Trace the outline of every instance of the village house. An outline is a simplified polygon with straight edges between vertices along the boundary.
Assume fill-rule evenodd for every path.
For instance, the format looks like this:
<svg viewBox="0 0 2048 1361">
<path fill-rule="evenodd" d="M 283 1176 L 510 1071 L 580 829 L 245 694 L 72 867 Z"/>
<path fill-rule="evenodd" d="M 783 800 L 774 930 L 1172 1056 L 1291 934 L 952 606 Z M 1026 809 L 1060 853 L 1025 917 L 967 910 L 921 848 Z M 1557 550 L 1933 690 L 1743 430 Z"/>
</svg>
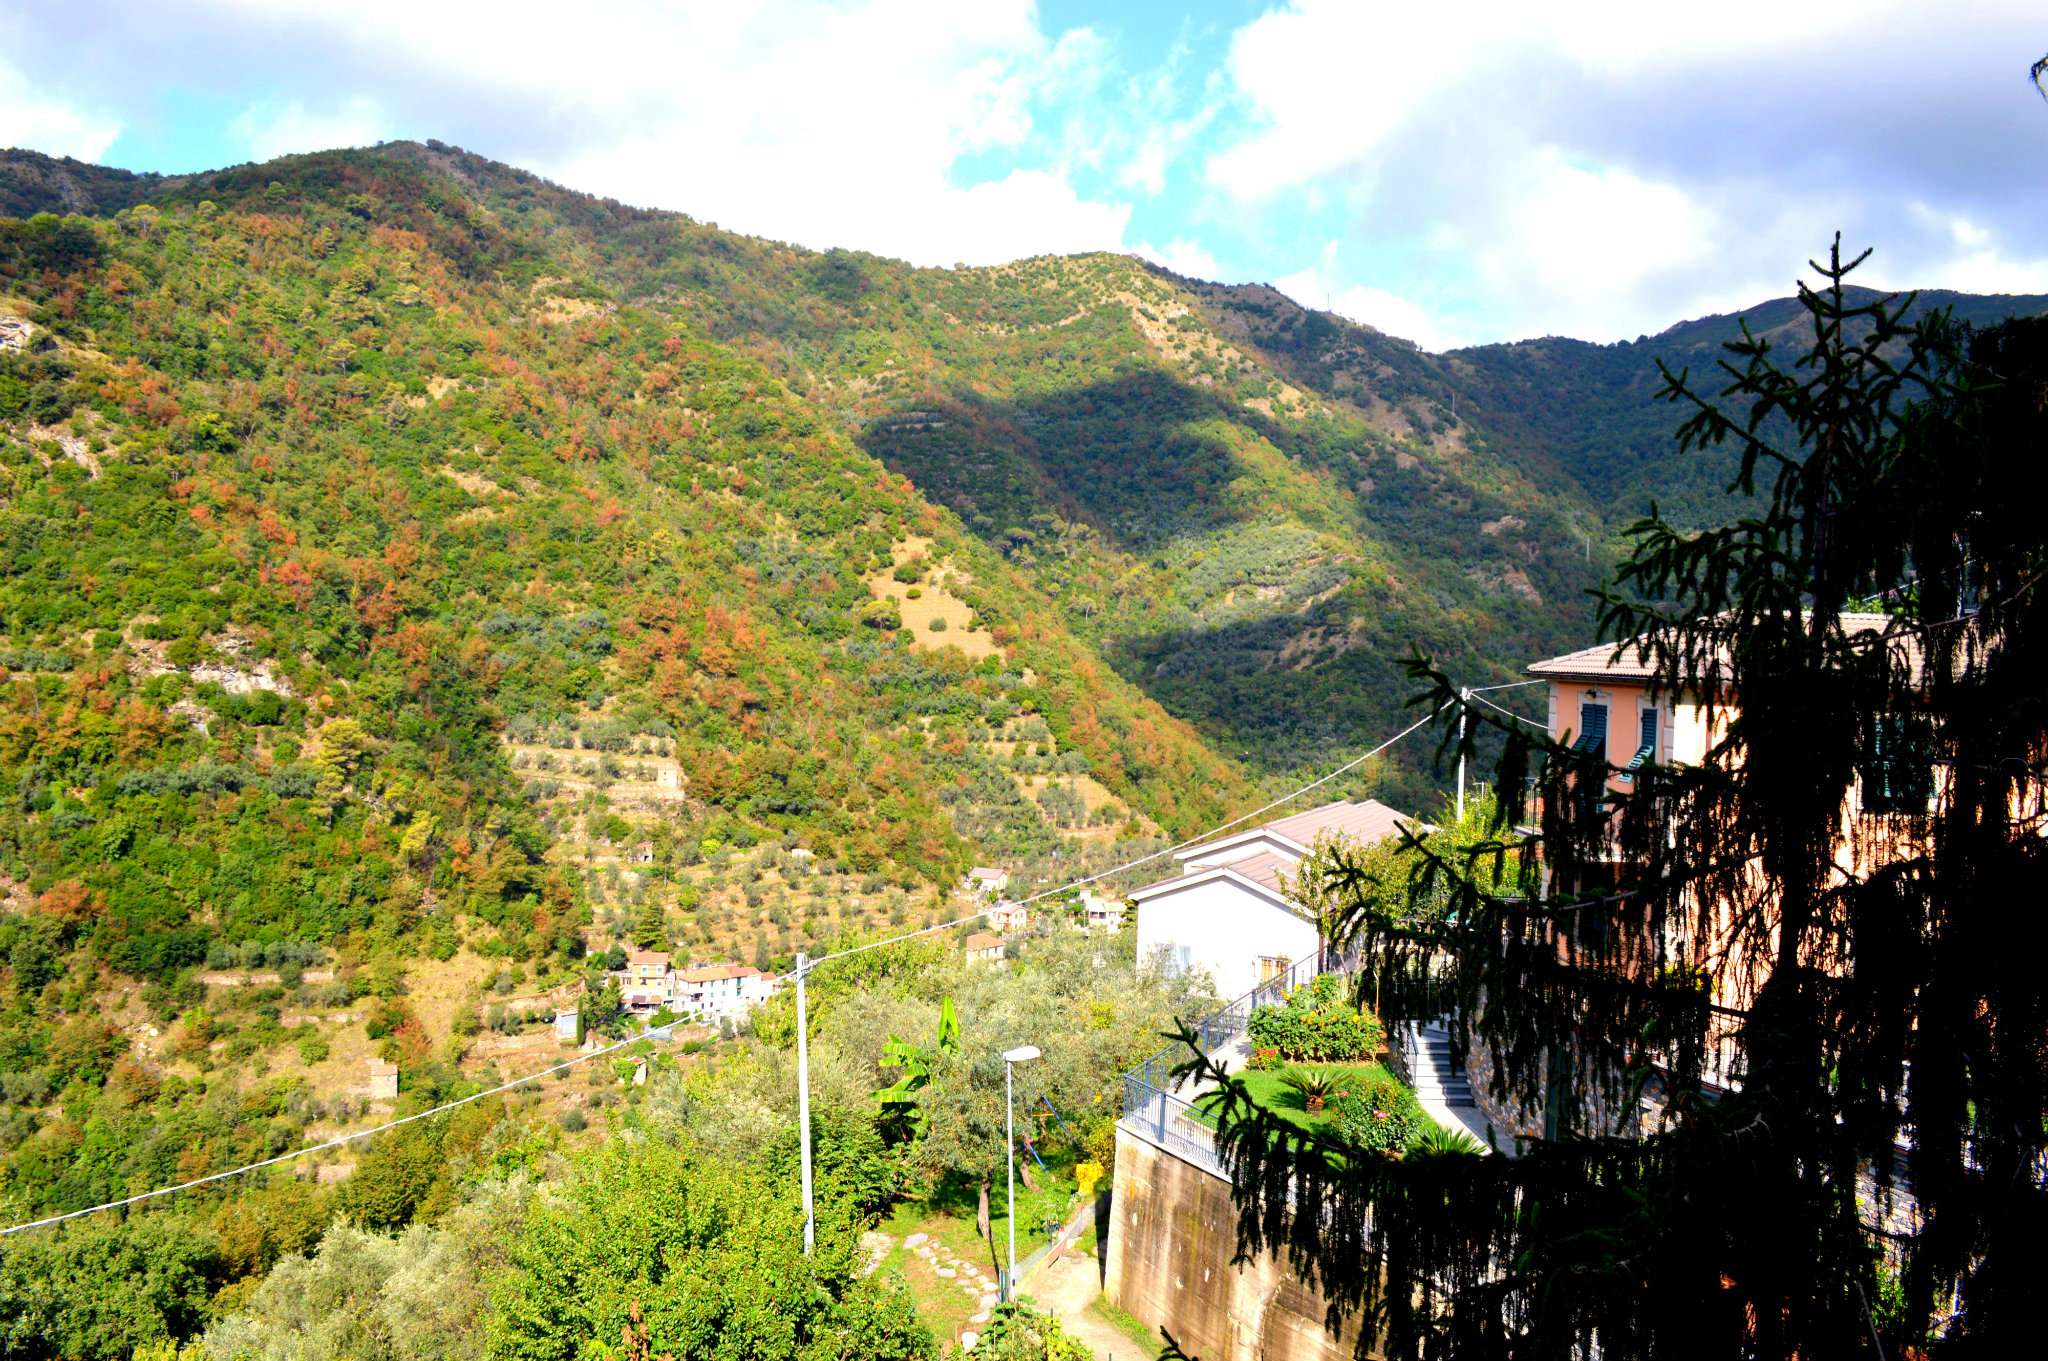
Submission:
<svg viewBox="0 0 2048 1361">
<path fill-rule="evenodd" d="M 1010 875 L 1006 870 L 983 866 L 975 866 L 968 871 L 962 882 L 963 890 L 983 896 L 992 897 L 1007 887 L 1010 881 Z"/>
<path fill-rule="evenodd" d="M 963 944 L 968 960 L 978 962 L 996 962 L 1006 959 L 1006 948 L 1003 939 L 998 935 L 988 932 L 976 932 L 968 936 Z"/>
<path fill-rule="evenodd" d="M 1546 730 L 1551 740 L 1605 761 L 1610 768 L 1604 789 L 1620 795 L 1631 791 L 1637 770 L 1651 764 L 1698 765 L 1726 735 L 1737 704 L 1727 697 L 1713 714 L 1699 696 L 1656 685 L 1653 662 L 1630 645 L 1603 643 L 1530 664 L 1524 673 L 1546 683 Z M 1735 1040 L 1750 1000 L 1744 990 L 1753 972 L 1721 957 L 1735 942 L 1731 909 L 1723 906 L 1702 914 L 1704 928 L 1690 938 L 1675 935 L 1656 944 L 1664 964 L 1707 969 L 1713 976 L 1705 1080 L 1710 1089 L 1740 1081 L 1734 1069 Z M 1870 752 L 1848 797 L 1844 813 L 1852 818 L 1927 811 L 1935 794 L 1932 766 L 1913 763 L 1910 743 L 1894 742 L 1891 749 Z M 1572 891 L 1593 896 L 1624 881 L 1630 874 L 1617 849 L 1599 863 L 1581 868 Z M 1548 1135 L 1556 1112 L 1489 1110 L 1500 1129 L 1528 1136 Z M 1846 833 L 1836 853 L 1846 873 L 1865 874 L 1875 867 Z M 1890 623 L 1888 615 L 1844 614 L 1841 622 L 1849 632 L 1881 633 Z M 1580 930 L 1614 930 L 1599 908 L 1581 912 Z M 1637 1118 L 1636 1112 L 1610 1112 L 1602 1119 L 1612 1127 L 1625 1127 Z M 1474 1071 L 1475 1091 L 1487 1086 L 1484 1071 Z M 1592 797 L 1599 790 L 1582 790 L 1573 797 Z"/>
<path fill-rule="evenodd" d="M 775 977 L 750 966 L 723 962 L 707 965 L 693 965 L 677 973 L 676 1009 L 701 1011 L 709 1020 L 739 1019 L 774 992 Z"/>
<path fill-rule="evenodd" d="M 1319 839 L 1331 836 L 1364 847 L 1398 834 L 1403 826 L 1419 825 L 1385 804 L 1370 799 L 1358 802 L 1338 801 L 1175 853 L 1182 873 L 1135 890 L 1138 966 L 1161 961 L 1173 973 L 1201 970 L 1210 976 L 1219 997 L 1239 997 L 1285 973 L 1295 961 L 1317 954 L 1324 942 L 1319 922 L 1291 896 L 1291 876 Z"/>
<path fill-rule="evenodd" d="M 628 953 L 626 967 L 616 976 L 620 982 L 621 1003 L 628 1012 L 643 1014 L 673 1006 L 676 1000 L 676 988 L 671 955 L 665 952 L 636 950 Z"/>
<path fill-rule="evenodd" d="M 1088 931 L 1112 934 L 1122 929 L 1127 914 L 1125 901 L 1113 899 L 1085 890 L 1080 898 L 1081 922 Z"/>
<path fill-rule="evenodd" d="M 394 1100 L 398 1097 L 400 1071 L 397 1064 L 381 1059 L 370 1059 L 368 1063 L 368 1079 L 367 1094 L 370 1100 Z"/>
<path fill-rule="evenodd" d="M 1020 933 L 1029 928 L 1029 910 L 1020 903 L 1004 900 L 997 903 L 989 912 L 986 919 L 993 930 L 1006 935 Z"/>
</svg>

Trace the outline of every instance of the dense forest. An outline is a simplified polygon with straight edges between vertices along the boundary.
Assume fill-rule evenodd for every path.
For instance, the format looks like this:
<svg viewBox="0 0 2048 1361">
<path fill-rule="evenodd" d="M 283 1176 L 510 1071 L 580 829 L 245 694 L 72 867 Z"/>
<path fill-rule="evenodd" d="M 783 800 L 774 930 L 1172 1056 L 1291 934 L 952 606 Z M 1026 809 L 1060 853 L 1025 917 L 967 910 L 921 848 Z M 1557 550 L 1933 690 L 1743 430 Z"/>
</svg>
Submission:
<svg viewBox="0 0 2048 1361">
<path fill-rule="evenodd" d="M 370 1122 L 360 1065 L 372 1055 L 401 1063 L 407 1109 L 522 1071 L 548 998 L 598 988 L 602 962 L 630 943 L 778 967 L 807 945 L 941 919 L 959 873 L 979 859 L 1050 881 L 1197 832 L 1376 742 L 1409 721 L 1403 656 L 1419 645 L 1468 683 L 1496 682 L 1592 636 L 1588 597 L 1644 487 L 1718 492 L 1726 470 L 1666 466 L 1668 415 L 1649 407 L 1653 355 L 1721 338 L 1726 318 L 1620 348 L 1551 340 L 1437 356 L 1257 288 L 1199 284 L 1121 256 L 1084 256 L 935 272 L 853 252 L 812 252 L 578 194 L 439 143 L 402 143 L 167 179 L 0 152 L 0 503 L 0 1218 L 54 1214 L 272 1154 Z M 377 1231 L 473 1213 L 479 1188 L 537 1168 L 578 1132 L 487 1103 L 374 1152 L 338 1192 L 286 1178 L 4 1254 L 0 1282 L 18 1319 L 65 1313 L 71 1259 L 130 1263 L 157 1293 L 57 1341 L 8 1332 L 0 1355 L 119 1355 L 152 1338 L 189 1336 L 251 1302 L 271 1264 L 319 1244 L 332 1214 Z M 1420 740 L 1357 772 L 1346 791 L 1428 808 L 1442 779 Z M 625 1155 L 570 1178 L 666 1175 Z M 2039 310 L 2043 299 L 1958 300 L 1967 310 Z M 900 1325 L 884 1298 L 859 1309 L 861 1328 Z M 745 1167 L 707 1196 L 753 1196 Z"/>
</svg>

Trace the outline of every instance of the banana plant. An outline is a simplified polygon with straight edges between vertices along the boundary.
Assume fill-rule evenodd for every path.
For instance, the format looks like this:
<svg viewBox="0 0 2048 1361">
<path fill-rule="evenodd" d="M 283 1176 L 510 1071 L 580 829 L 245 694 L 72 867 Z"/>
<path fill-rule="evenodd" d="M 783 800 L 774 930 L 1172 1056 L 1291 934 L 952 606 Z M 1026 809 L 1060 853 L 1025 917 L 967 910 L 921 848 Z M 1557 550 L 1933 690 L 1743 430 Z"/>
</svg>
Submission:
<svg viewBox="0 0 2048 1361">
<path fill-rule="evenodd" d="M 916 1046 L 891 1034 L 884 1046 L 880 1067 L 900 1069 L 902 1074 L 893 1084 L 873 1092 L 885 1130 L 894 1140 L 914 1142 L 924 1134 L 929 1118 L 918 1094 L 930 1084 L 938 1058 L 959 1053 L 961 1032 L 952 997 L 943 998 L 937 1036 L 931 1046 Z"/>
</svg>

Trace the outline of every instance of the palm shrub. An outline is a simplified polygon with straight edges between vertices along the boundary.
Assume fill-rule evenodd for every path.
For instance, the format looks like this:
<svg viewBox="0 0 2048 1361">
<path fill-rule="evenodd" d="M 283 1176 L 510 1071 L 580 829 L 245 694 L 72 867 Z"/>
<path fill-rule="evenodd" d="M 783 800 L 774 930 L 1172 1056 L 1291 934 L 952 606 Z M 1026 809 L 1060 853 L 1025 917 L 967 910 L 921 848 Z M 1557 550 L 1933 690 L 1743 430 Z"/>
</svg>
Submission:
<svg viewBox="0 0 2048 1361">
<path fill-rule="evenodd" d="M 1329 1099 L 1346 1091 L 1349 1084 L 1358 1081 L 1358 1075 L 1348 1070 L 1320 1068 L 1314 1069 L 1291 1068 L 1283 1072 L 1279 1079 L 1282 1085 L 1302 1097 L 1306 1109 L 1312 1113 L 1322 1111 Z"/>
<path fill-rule="evenodd" d="M 1453 1157 L 1483 1155 L 1486 1147 L 1465 1130 L 1436 1125 L 1433 1121 L 1426 1124 L 1409 1146 L 1410 1156 Z"/>
</svg>

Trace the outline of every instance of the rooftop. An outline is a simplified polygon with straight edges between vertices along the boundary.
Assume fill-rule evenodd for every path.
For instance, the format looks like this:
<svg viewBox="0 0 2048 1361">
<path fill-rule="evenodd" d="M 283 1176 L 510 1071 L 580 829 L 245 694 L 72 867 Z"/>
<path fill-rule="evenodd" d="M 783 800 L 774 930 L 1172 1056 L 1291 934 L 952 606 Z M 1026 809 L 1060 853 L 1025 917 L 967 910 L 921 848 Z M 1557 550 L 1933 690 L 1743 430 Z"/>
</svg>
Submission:
<svg viewBox="0 0 2048 1361">
<path fill-rule="evenodd" d="M 730 963 L 693 966 L 680 971 L 679 976 L 683 981 L 695 983 L 759 976 L 761 971 L 753 967 Z"/>
<path fill-rule="evenodd" d="M 1001 936 L 988 932 L 977 932 L 967 936 L 963 947 L 970 952 L 1000 947 L 1003 943 Z"/>
<path fill-rule="evenodd" d="M 1305 846 L 1311 845 L 1322 834 L 1346 836 L 1365 844 L 1373 844 L 1397 833 L 1402 824 L 1410 820 L 1396 810 L 1375 800 L 1368 799 L 1359 802 L 1337 801 L 1265 824 L 1261 830 L 1277 834 Z"/>
<path fill-rule="evenodd" d="M 645 966 L 650 965 L 669 966 L 672 956 L 666 952 L 635 950 L 627 952 L 628 966 L 638 965 Z"/>
<path fill-rule="evenodd" d="M 1630 682 L 1646 682 L 1655 676 L 1654 660 L 1643 650 L 1639 638 L 1618 643 L 1604 642 L 1531 664 L 1524 669 L 1529 676 L 1550 679 L 1582 679 Z M 1892 624 L 1892 615 L 1868 612 L 1844 612 L 1839 617 L 1844 632 L 1851 635 L 1882 632 Z M 1918 647 L 1910 640 L 1906 640 L 1912 665 L 1918 670 Z"/>
<path fill-rule="evenodd" d="M 1192 872 L 1136 888 L 1128 896 L 1139 897 L 1184 883 L 1196 874 L 1228 872 L 1248 879 L 1276 895 L 1287 896 L 1287 879 L 1295 868 L 1297 856 L 1282 849 L 1247 851 L 1260 837 L 1274 837 L 1306 850 L 1323 836 L 1341 837 L 1369 846 L 1398 834 L 1402 827 L 1415 821 L 1385 804 L 1370 799 L 1358 801 L 1336 801 L 1223 837 L 1176 854 Z M 1219 853 L 1230 847 L 1239 848 L 1234 856 L 1224 857 Z"/>
</svg>

